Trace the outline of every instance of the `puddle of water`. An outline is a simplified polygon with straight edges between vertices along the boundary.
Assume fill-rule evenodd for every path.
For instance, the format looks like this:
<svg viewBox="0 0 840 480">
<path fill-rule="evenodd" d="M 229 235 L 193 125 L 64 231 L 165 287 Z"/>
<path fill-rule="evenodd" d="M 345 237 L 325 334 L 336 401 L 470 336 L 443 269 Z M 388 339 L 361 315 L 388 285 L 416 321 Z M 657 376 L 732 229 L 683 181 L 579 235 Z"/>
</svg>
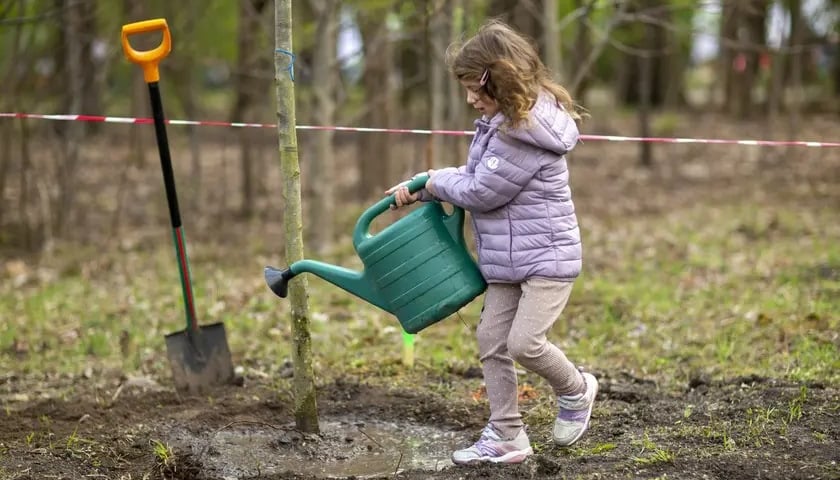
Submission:
<svg viewBox="0 0 840 480">
<path fill-rule="evenodd" d="M 207 470 L 224 477 L 256 476 L 290 472 L 324 478 L 339 478 L 353 476 L 360 478 L 388 475 L 409 469 L 438 470 L 451 465 L 450 454 L 456 448 L 462 448 L 470 439 L 466 432 L 453 432 L 426 425 L 343 418 L 321 419 L 321 436 L 303 435 L 295 431 L 293 425 L 280 429 L 254 424 L 236 424 L 214 433 L 194 433 L 182 427 L 173 427 L 168 440 L 175 448 L 192 452 Z"/>
</svg>

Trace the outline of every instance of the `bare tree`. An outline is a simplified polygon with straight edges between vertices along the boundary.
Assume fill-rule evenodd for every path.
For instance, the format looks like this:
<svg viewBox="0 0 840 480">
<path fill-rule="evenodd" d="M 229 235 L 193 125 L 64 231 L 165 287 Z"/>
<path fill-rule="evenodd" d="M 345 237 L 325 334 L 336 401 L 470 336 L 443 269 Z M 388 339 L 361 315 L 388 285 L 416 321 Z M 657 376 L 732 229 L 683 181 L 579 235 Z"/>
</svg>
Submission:
<svg viewBox="0 0 840 480">
<path fill-rule="evenodd" d="M 286 262 L 290 264 L 303 258 L 300 170 L 297 147 L 294 82 L 293 78 L 294 56 L 292 46 L 292 9 L 291 0 L 275 0 L 275 80 L 277 103 L 277 125 L 279 141 L 279 155 L 284 182 L 285 215 L 284 219 Z M 291 306 L 292 354 L 294 373 L 294 414 L 297 428 L 305 433 L 319 433 L 318 417 L 312 358 L 312 352 L 306 275 L 290 281 L 288 294 Z"/>
</svg>

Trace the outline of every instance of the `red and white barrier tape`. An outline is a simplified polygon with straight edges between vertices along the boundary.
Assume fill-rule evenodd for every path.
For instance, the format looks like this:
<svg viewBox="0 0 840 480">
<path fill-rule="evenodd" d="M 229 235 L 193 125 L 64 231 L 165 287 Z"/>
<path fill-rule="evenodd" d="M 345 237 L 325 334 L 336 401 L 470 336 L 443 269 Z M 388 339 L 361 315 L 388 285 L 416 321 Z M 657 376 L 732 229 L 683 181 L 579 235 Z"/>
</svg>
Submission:
<svg viewBox="0 0 840 480">
<path fill-rule="evenodd" d="M 693 144 L 732 144 L 754 146 L 793 146 L 816 147 L 840 147 L 840 142 L 794 141 L 785 141 L 685 138 L 639 137 L 603 135 L 581 135 L 580 140 L 586 141 L 635 142 Z M 58 115 L 19 113 L 0 113 L 0 118 L 42 119 L 46 120 L 133 124 L 153 124 L 153 118 L 142 118 L 84 115 L 70 115 L 64 114 Z M 320 130 L 377 133 L 439 135 L 462 136 L 473 135 L 473 131 L 447 130 L 400 129 L 356 127 L 297 125 L 297 130 Z M 276 128 L 276 124 L 209 121 L 175 120 L 165 120 L 168 125 L 187 125 L 244 128 Z"/>
</svg>

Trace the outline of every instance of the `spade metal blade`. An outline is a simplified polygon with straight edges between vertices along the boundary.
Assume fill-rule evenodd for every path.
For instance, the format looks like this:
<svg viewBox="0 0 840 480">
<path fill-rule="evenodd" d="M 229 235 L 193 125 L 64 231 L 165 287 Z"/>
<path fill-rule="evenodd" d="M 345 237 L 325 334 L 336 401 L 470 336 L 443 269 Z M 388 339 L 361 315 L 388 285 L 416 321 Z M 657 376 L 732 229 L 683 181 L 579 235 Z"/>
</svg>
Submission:
<svg viewBox="0 0 840 480">
<path fill-rule="evenodd" d="M 172 369 L 174 382 L 177 390 L 193 394 L 200 393 L 210 385 L 224 385 L 234 383 L 234 371 L 228 346 L 224 326 L 222 322 L 198 327 L 199 331 L 195 333 L 188 330 L 180 331 L 165 336 L 168 358 Z"/>
</svg>

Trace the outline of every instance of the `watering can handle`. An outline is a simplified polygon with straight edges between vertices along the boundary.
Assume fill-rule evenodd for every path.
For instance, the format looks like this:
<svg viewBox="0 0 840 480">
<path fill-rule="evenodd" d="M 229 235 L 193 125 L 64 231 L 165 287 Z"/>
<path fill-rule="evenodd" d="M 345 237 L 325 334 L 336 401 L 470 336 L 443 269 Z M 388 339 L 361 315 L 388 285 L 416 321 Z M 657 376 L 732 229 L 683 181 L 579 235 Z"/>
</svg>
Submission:
<svg viewBox="0 0 840 480">
<path fill-rule="evenodd" d="M 127 58 L 132 62 L 141 66 L 144 74 L 144 79 L 146 83 L 159 82 L 159 71 L 158 66 L 159 62 L 169 54 L 171 50 L 171 35 L 166 20 L 162 18 L 137 22 L 122 26 L 121 39 L 122 47 Z M 162 39 L 161 44 L 152 50 L 142 51 L 135 50 L 130 44 L 128 37 L 135 34 L 151 32 L 161 30 L 162 32 Z"/>
<path fill-rule="evenodd" d="M 358 246 L 363 240 L 370 237 L 369 229 L 371 224 L 376 217 L 390 209 L 390 206 L 396 204 L 395 194 L 391 194 L 378 202 L 366 210 L 361 216 L 357 222 L 353 236 L 353 240 L 354 246 Z M 416 175 L 410 180 L 406 184 L 410 193 L 414 193 L 424 188 L 430 176 L 426 173 Z"/>
</svg>

